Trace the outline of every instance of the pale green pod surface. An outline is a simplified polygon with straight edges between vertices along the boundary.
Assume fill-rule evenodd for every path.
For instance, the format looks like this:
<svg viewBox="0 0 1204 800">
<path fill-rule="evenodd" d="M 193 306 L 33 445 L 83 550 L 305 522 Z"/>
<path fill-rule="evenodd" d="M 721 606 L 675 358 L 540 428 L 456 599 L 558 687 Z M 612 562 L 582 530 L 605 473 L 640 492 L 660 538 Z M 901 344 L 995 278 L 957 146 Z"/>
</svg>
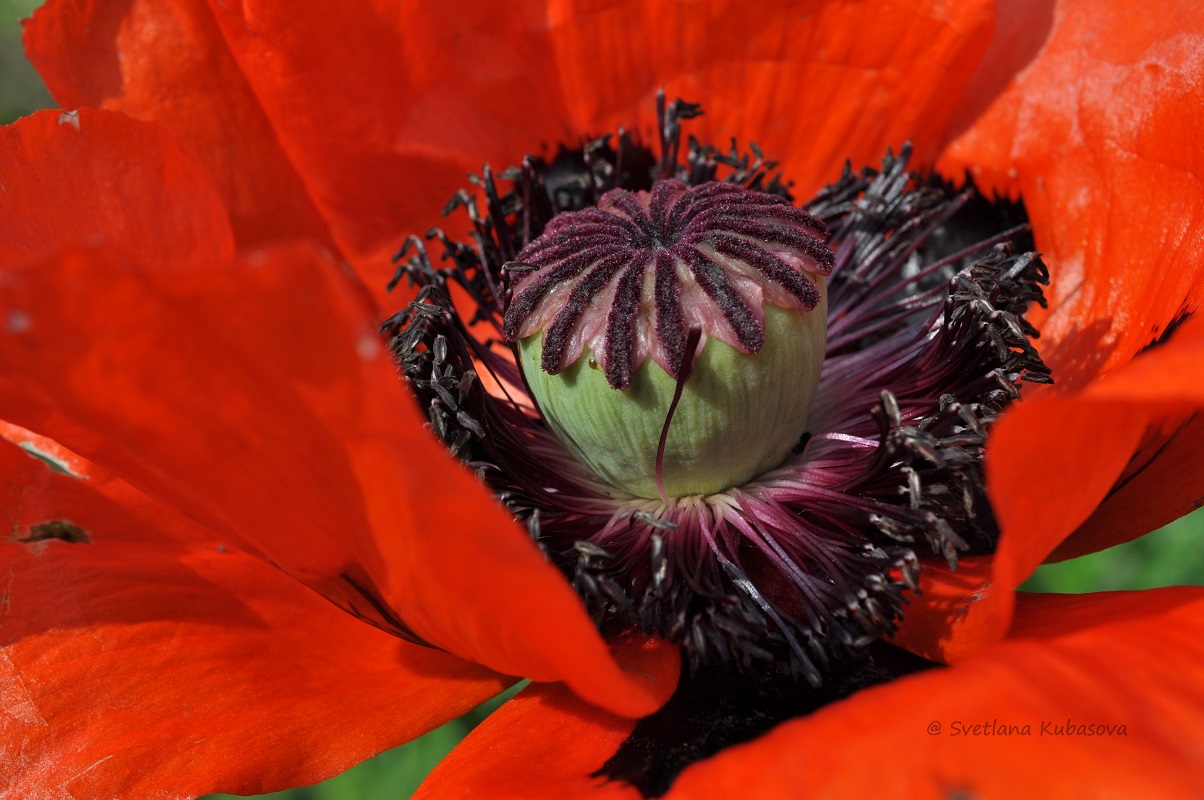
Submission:
<svg viewBox="0 0 1204 800">
<path fill-rule="evenodd" d="M 757 354 L 745 354 L 713 337 L 709 338 L 684 389 L 670 426 L 664 460 L 664 492 L 670 497 L 711 494 L 742 484 L 782 463 L 801 439 L 819 378 L 826 344 L 826 293 L 820 280 L 821 302 L 811 311 L 764 306 L 765 343 Z M 628 389 L 613 389 L 588 350 L 573 364 L 554 376 L 540 369 L 543 332 L 522 339 L 519 348 L 521 366 L 545 419 L 577 458 L 618 489 L 640 497 L 657 498 L 656 459 L 658 445 L 676 388 L 676 380 L 650 358 L 637 370 Z"/>
</svg>

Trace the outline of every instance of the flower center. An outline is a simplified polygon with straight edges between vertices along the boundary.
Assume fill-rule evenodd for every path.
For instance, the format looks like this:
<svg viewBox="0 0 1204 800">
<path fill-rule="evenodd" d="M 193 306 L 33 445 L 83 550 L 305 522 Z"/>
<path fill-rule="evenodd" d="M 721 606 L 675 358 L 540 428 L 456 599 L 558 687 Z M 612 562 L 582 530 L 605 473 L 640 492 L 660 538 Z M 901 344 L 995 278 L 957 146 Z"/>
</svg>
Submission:
<svg viewBox="0 0 1204 800">
<path fill-rule="evenodd" d="M 848 170 L 798 210 L 759 149 L 722 151 L 693 141 L 680 162 L 680 121 L 700 113 L 696 104 L 660 104 L 660 159 L 625 135 L 595 140 L 550 161 L 530 156 L 499 185 L 488 168 L 480 179 L 486 210 L 466 191 L 453 198 L 473 223 L 471 242 L 457 242 L 437 228 L 405 242 L 393 284 L 407 278 L 420 289 L 414 302 L 385 323 L 393 351 L 435 434 L 484 480 L 574 586 L 603 633 L 654 632 L 681 645 L 692 669 L 759 673 L 770 667 L 816 688 L 859 672 L 877 638 L 893 631 L 928 553 L 954 565 L 960 552 L 990 552 L 999 534 L 985 492 L 983 457 L 986 432 L 1026 382 L 1051 382 L 1023 315 L 1030 303 L 1041 303 L 1048 274 L 1038 254 L 1024 251 L 1026 227 L 968 189 L 959 193 L 907 171 L 908 148 L 885 157 L 881 169 Z M 809 410 L 797 410 L 821 362 L 823 371 Z M 426 242 L 442 244 L 445 263 L 431 261 Z"/>
<path fill-rule="evenodd" d="M 798 443 L 819 378 L 826 337 L 826 276 L 834 262 L 823 223 L 780 197 L 731 184 L 708 182 L 691 188 L 680 180 L 661 180 L 648 192 L 609 191 L 595 208 L 561 214 L 508 265 L 516 276 L 504 318 L 504 335 L 519 342 L 520 364 L 544 416 L 572 452 L 613 486 L 645 498 L 707 494 L 738 485 L 778 465 Z"/>
</svg>

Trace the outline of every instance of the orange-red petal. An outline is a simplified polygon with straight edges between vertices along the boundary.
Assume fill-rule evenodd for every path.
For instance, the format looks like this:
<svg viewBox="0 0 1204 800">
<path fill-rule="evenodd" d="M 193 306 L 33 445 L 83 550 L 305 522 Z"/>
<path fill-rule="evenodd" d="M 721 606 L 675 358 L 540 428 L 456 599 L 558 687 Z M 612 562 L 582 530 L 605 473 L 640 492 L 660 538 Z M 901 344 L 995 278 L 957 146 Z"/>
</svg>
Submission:
<svg viewBox="0 0 1204 800">
<path fill-rule="evenodd" d="M 4 235 L 0 237 L 0 263 L 36 261 L 74 246 L 106 247 L 125 256 L 165 265 L 188 259 L 222 259 L 233 254 L 233 237 L 224 204 L 205 172 L 160 126 L 139 122 L 117 112 L 82 109 L 74 112 L 42 111 L 0 129 L 0 214 L 4 221 Z"/>
<path fill-rule="evenodd" d="M 65 797 L 180 798 L 216 791 L 255 793 L 318 781 L 456 716 L 504 687 L 508 680 L 450 655 L 408 644 L 351 617 L 273 567 L 222 545 L 197 526 L 100 470 L 89 468 L 85 479 L 60 473 L 0 440 L 0 471 L 6 515 L 17 538 L 0 544 L 0 562 L 4 563 L 3 624 L 0 628 L 0 782 L 7 796 L 40 800 Z M 76 544 L 51 536 L 33 544 L 19 541 L 49 534 L 51 521 L 74 526 Z"/>
<path fill-rule="evenodd" d="M 440 211 L 453 192 L 467 184 L 467 174 L 491 159 L 503 168 L 548 137 L 575 140 L 577 133 L 569 128 L 559 92 L 542 84 L 553 75 L 542 4 L 372 2 L 347 4 L 335 15 L 323 3 L 246 2 L 209 4 L 229 48 L 340 245 L 375 290 L 382 290 L 393 269 L 388 257 L 406 236 L 442 222 Z"/>
<path fill-rule="evenodd" d="M 438 766 L 414 797 L 424 800 L 451 797 L 521 798 L 525 800 L 556 800 L 567 797 L 612 798 L 616 800 L 639 800 L 641 793 L 624 784 L 591 777 L 611 757 L 633 729 L 636 721 L 620 717 L 586 704 L 559 685 L 533 685 L 526 688 L 478 727 Z M 615 656 L 630 669 L 644 669 L 656 674 L 655 682 L 665 690 L 661 700 L 667 700 L 677 683 L 678 662 L 660 657 L 658 646 L 631 639 L 618 645 Z"/>
<path fill-rule="evenodd" d="M 1147 414 L 1150 421 L 1143 438 L 1116 484 L 1092 516 L 1054 551 L 1053 558 L 1068 558 L 1129 541 L 1204 504 L 1204 390 L 1204 383 L 1195 376 L 1204 360 L 1204 320 L 1193 318 L 1182 324 L 1166 342 L 1134 359 L 1130 364 L 1083 392 L 1090 405 L 1126 409 L 1135 416 Z M 1082 424 L 1090 425 L 1095 416 L 1089 416 Z"/>
<path fill-rule="evenodd" d="M 486 161 L 499 166 L 624 125 L 653 140 L 653 98 L 658 88 L 706 103 L 708 116 L 690 130 L 722 142 L 730 135 L 758 141 L 806 194 L 834 177 L 845 158 L 874 163 L 886 146 L 914 140 L 921 161 L 932 160 L 959 92 L 988 44 L 993 19 L 986 0 L 917 10 L 890 2 L 782 8 L 782 13 L 750 15 L 735 3 L 704 9 L 619 2 L 600 8 L 581 2 L 531 2 L 503 7 L 481 2 L 448 6 L 383 2 L 348 7 L 335 16 L 317 4 L 137 2 L 115 6 L 72 0 L 52 0 L 27 28 L 26 46 L 56 97 L 66 105 L 102 105 L 163 122 L 207 167 L 229 204 L 240 243 L 249 244 L 301 233 L 324 236 L 322 218 L 373 288 L 383 287 L 391 268 L 387 256 L 406 235 L 437 223 L 443 201 Z"/>
<path fill-rule="evenodd" d="M 1176 418 L 1204 406 L 1204 385 L 1195 372 L 1204 355 L 1204 322 L 1189 321 L 1166 343 L 1077 392 L 1058 394 L 1047 392 L 1020 404 L 997 423 L 987 447 L 987 472 L 989 493 L 1003 532 L 995 557 L 989 590 L 965 614 L 981 618 L 965 628 L 1002 638 L 1011 620 L 1014 589 L 1097 509 L 1120 479 L 1151 428 L 1167 417 Z M 1154 492 L 1141 502 L 1160 503 L 1183 491 L 1199 491 L 1204 479 L 1198 472 L 1170 485 L 1167 497 Z M 1113 544 L 1129 533 L 1111 526 L 1109 536 L 1097 534 L 1093 544 Z"/>
<path fill-rule="evenodd" d="M 847 158 L 856 166 L 879 163 L 886 149 L 913 141 L 918 165 L 931 163 L 944 136 L 945 125 L 960 92 L 989 45 L 994 22 L 991 2 L 912 4 L 889 1 L 857 3 L 810 2 L 759 8 L 755 14 L 737 2 L 705 7 L 637 2 L 596 3 L 589 0 L 562 0 L 548 3 L 558 89 L 571 113 L 575 130 L 608 130 L 617 125 L 631 125 L 631 115 L 638 112 L 642 131 L 654 135 L 652 114 L 654 94 L 662 85 L 673 96 L 704 103 L 705 117 L 690 123 L 689 132 L 722 146 L 733 136 L 757 142 L 769 157 L 776 160 L 804 198 L 835 177 Z"/>
<path fill-rule="evenodd" d="M 1204 63 L 1198 56 L 1200 38 L 1204 35 L 1204 7 L 1194 2 L 1168 2 L 1138 16 L 1124 0 L 1058 3 L 1048 41 L 1041 52 L 966 133 L 958 138 L 938 164 L 950 176 L 968 168 L 984 187 L 1023 195 L 1038 245 L 1051 266 L 1051 310 L 1042 324 L 1043 352 L 1063 386 L 1074 385 L 1130 359 L 1183 311 L 1197 307 L 1204 296 L 1204 241 L 1199 233 L 1204 217 L 1204 154 L 1195 135 L 1204 122 Z"/>
<path fill-rule="evenodd" d="M 642 794 L 632 786 L 592 775 L 606 763 L 634 728 L 636 721 L 619 717 L 584 703 L 561 685 L 530 685 L 478 726 L 431 774 L 415 794 L 415 800 L 442 800 L 446 798 L 490 798 L 496 800 L 559 800 L 563 798 L 588 798 L 592 800 L 641 800 Z"/>
<path fill-rule="evenodd" d="M 1119 480 L 1093 514 L 1054 550 L 1049 560 L 1061 560 L 1099 551 L 1140 537 L 1204 505 L 1204 417 L 1197 409 L 1157 420 L 1152 424 Z"/>
<path fill-rule="evenodd" d="M 67 109 L 83 106 L 117 109 L 137 118 L 160 122 L 205 168 L 229 208 L 237 238 L 244 245 L 303 235 L 328 240 L 329 234 L 246 80 L 235 63 L 203 0 L 136 0 L 119 3 L 98 3 L 85 0 L 50 0 L 25 24 L 25 48 L 56 100 Z"/>
<path fill-rule="evenodd" d="M 909 596 L 897 632 L 889 638 L 892 643 L 938 663 L 953 663 L 998 640 L 1000 634 L 995 617 L 970 611 L 992 593 L 994 560 L 989 556 L 959 559 L 956 570 L 951 570 L 944 561 L 928 557 L 921 562 L 920 592 Z"/>
<path fill-rule="evenodd" d="M 659 689 L 644 671 L 625 672 L 615 663 L 568 583 L 489 494 L 427 431 L 376 331 L 370 303 L 355 283 L 321 251 L 299 246 L 254 253 L 241 261 L 154 270 L 85 252 L 9 275 L 0 298 L 4 314 L 23 314 L 27 325 L 0 343 L 0 397 L 14 422 L 49 435 L 236 543 L 263 556 L 369 620 L 395 632 L 406 625 L 428 642 L 507 674 L 567 682 L 587 699 L 622 714 L 647 714 L 659 705 Z"/>
<path fill-rule="evenodd" d="M 1200 797 L 1204 786 L 1204 589 L 1170 589 L 1107 595 L 1026 597 L 1018 609 L 1015 639 L 1001 643 L 952 668 L 936 670 L 863 691 L 808 718 L 786 723 L 753 742 L 686 769 L 666 798 L 718 798 L 877 797 L 942 798 L 968 796 L 988 798 L 1110 796 Z"/>
<path fill-rule="evenodd" d="M 886 146 L 914 140 L 920 162 L 933 159 L 958 95 L 987 46 L 993 20 L 986 0 L 920 8 L 897 2 L 850 4 L 813 3 L 750 14 L 737 3 L 697 8 L 641 3 L 550 2 L 430 4 L 380 2 L 350 6 L 333 15 L 321 4 L 143 2 L 101 8 L 76 0 L 58 0 L 37 15 L 27 34 L 28 46 L 56 95 L 65 103 L 103 104 L 161 120 L 207 164 L 231 205 L 240 240 L 256 241 L 257 226 L 293 224 L 305 214 L 283 207 L 294 198 L 311 197 L 340 245 L 374 287 L 383 286 L 390 269 L 387 256 L 407 234 L 439 222 L 438 211 L 470 170 L 516 163 L 526 152 L 547 152 L 622 125 L 654 140 L 653 101 L 657 89 L 705 103 L 708 115 L 689 130 L 724 144 L 730 135 L 757 141 L 805 194 L 836 176 L 845 158 L 876 163 Z"/>
</svg>

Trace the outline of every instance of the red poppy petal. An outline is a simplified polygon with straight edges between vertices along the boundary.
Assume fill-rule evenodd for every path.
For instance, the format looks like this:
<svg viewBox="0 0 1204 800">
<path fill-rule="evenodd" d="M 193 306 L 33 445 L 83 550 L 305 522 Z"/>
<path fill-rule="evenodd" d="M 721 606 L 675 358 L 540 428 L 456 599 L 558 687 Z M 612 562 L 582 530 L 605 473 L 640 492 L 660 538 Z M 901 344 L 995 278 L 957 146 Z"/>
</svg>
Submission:
<svg viewBox="0 0 1204 800">
<path fill-rule="evenodd" d="M 1044 353 L 1063 386 L 1077 385 L 1088 377 L 1127 361 L 1186 309 L 1196 308 L 1204 295 L 1204 242 L 1198 234 L 1204 219 L 1204 157 L 1195 134 L 1204 123 L 1204 106 L 1199 101 L 1204 74 L 1198 43 L 1204 32 L 1204 6 L 1194 3 L 1165 3 L 1135 18 L 1131 4 L 1118 0 L 1059 3 L 1051 37 L 1039 56 L 973 126 L 953 144 L 938 165 L 946 174 L 959 175 L 968 167 L 982 186 L 1023 195 L 1037 242 L 1052 267 L 1051 310 L 1042 325 Z"/>
<path fill-rule="evenodd" d="M 921 594 L 910 600 L 895 642 L 930 659 L 953 663 L 1003 637 L 1011 624 L 1015 590 L 1067 535 L 1091 515 L 1115 483 L 1141 439 L 1150 418 L 1142 406 L 1095 404 L 1080 396 L 1065 398 L 1044 394 L 1021 403 L 994 427 L 988 445 L 988 488 L 1002 532 L 995 556 L 985 559 L 965 559 L 955 572 L 929 560 L 921 573 Z"/>
<path fill-rule="evenodd" d="M 1166 342 L 1136 358 L 1132 362 L 1092 387 L 1084 394 L 1098 404 L 1113 404 L 1121 408 L 1146 407 L 1152 419 L 1139 448 L 1135 448 L 1123 474 L 1095 513 L 1054 551 L 1054 559 L 1067 558 L 1103 549 L 1130 540 L 1204 505 L 1204 420 L 1199 413 L 1204 405 L 1204 382 L 1198 380 L 1199 365 L 1204 362 L 1204 320 L 1194 318 L 1183 323 Z"/>
<path fill-rule="evenodd" d="M 1204 791 L 1204 590 L 1181 588 L 1099 596 L 1041 596 L 1025 598 L 1017 612 L 1017 640 L 1004 642 L 952 668 L 932 671 L 860 692 L 805 719 L 785 723 L 753 743 L 730 749 L 685 771 L 666 798 L 797 798 L 801 790 L 814 797 L 1072 797 L 1093 796 L 1190 798 Z M 1029 734 L 1004 735 L 1005 726 L 1029 726 Z M 1078 726 L 1118 726 L 1078 730 Z"/>
<path fill-rule="evenodd" d="M 371 287 L 382 289 L 393 271 L 389 256 L 406 236 L 440 223 L 443 204 L 487 161 L 512 164 L 546 138 L 577 141 L 557 87 L 544 85 L 556 75 L 549 48 L 546 19 L 540 4 L 455 3 L 400 4 L 392 2 L 349 4 L 333 15 L 324 4 L 251 2 L 213 4 L 213 12 L 233 54 L 303 176 L 343 250 L 351 256 Z"/>
<path fill-rule="evenodd" d="M 988 489 L 1003 532 L 994 560 L 990 589 L 963 615 L 980 619 L 963 625 L 980 645 L 985 632 L 1001 638 L 1009 626 L 1014 589 L 1074 531 L 1086 522 L 1113 490 L 1152 429 L 1161 428 L 1163 419 L 1181 419 L 1188 410 L 1204 407 L 1204 385 L 1195 373 L 1204 357 L 1204 321 L 1188 321 L 1167 342 L 1074 394 L 1044 393 L 1015 407 L 993 429 L 987 452 Z M 1155 489 L 1141 502 L 1167 506 L 1199 491 L 1204 478 L 1198 470 L 1166 484 L 1165 495 Z M 1093 538 L 1074 545 L 1081 552 L 1089 545 L 1109 545 L 1148 531 L 1127 532 L 1115 525 L 1097 526 L 1086 530 Z M 976 646 L 968 640 L 953 648 L 961 652 Z"/>
<path fill-rule="evenodd" d="M 236 232 L 244 243 L 318 229 L 306 193 L 311 194 L 341 245 L 365 269 L 370 285 L 382 287 L 390 269 L 386 255 L 408 234 L 434 224 L 443 201 L 486 161 L 506 165 L 533 151 L 626 125 L 651 136 L 653 97 L 658 88 L 706 102 L 709 116 L 692 129 L 721 141 L 731 134 L 759 141 L 806 193 L 834 177 L 846 157 L 873 163 L 886 145 L 914 140 L 921 160 L 931 160 L 959 91 L 987 45 L 993 17 L 986 1 L 922 10 L 888 2 L 850 6 L 831 4 L 770 19 L 731 5 L 708 11 L 621 1 L 601 10 L 570 1 L 502 8 L 486 3 L 397 8 L 357 4 L 332 16 L 325 7 L 253 3 L 203 5 L 197 0 L 100 5 L 79 0 L 56 0 L 39 12 L 27 29 L 26 46 L 54 94 L 66 105 L 104 105 L 163 122 L 209 168 L 232 209 Z M 680 48 L 660 46 L 664 31 L 671 31 Z"/>
<path fill-rule="evenodd" d="M 558 800 L 565 797 L 609 798 L 639 800 L 640 793 L 627 785 L 590 777 L 609 759 L 634 728 L 635 722 L 587 705 L 559 685 L 533 685 L 526 688 L 478 727 L 438 766 L 414 797 L 430 800 L 445 797 L 513 797 L 528 800 Z M 677 682 L 678 664 L 658 657 L 657 648 L 635 639 L 618 646 L 615 654 L 628 669 L 646 669 L 657 673 L 656 683 L 668 689 L 661 700 L 667 700 Z"/>
<path fill-rule="evenodd" d="M 947 126 L 947 136 L 950 141 L 974 125 L 994 101 L 998 99 L 1015 77 L 1037 57 L 1046 43 L 1052 30 L 1056 4 L 1045 0 L 995 0 L 995 29 L 989 46 L 972 77 L 966 86 Z"/>
<path fill-rule="evenodd" d="M 1057 561 L 1099 551 L 1129 541 L 1156 529 L 1204 505 L 1204 416 L 1196 411 L 1159 420 L 1147 430 L 1146 436 L 1117 483 L 1093 514 L 1054 550 L 1048 560 Z"/>
<path fill-rule="evenodd" d="M 887 145 L 916 140 L 921 159 L 931 159 L 956 96 L 988 42 L 992 19 L 989 2 L 968 2 L 921 10 L 903 3 L 827 4 L 754 13 L 735 3 L 703 8 L 629 1 L 612 3 L 552 2 L 501 6 L 488 2 L 412 5 L 401 11 L 393 3 L 355 4 L 332 16 L 324 6 L 251 2 L 212 5 L 235 58 L 346 252 L 358 257 L 370 285 L 384 285 L 390 267 L 385 257 L 408 234 L 439 223 L 438 208 L 486 161 L 502 168 L 532 151 L 553 154 L 558 141 L 574 145 L 584 136 L 635 125 L 646 141 L 654 138 L 654 95 L 659 88 L 706 104 L 707 115 L 689 130 L 725 142 L 730 134 L 757 140 L 807 192 L 836 177 L 846 157 L 876 163 Z"/>
<path fill-rule="evenodd" d="M 589 700 L 620 713 L 642 715 L 659 706 L 661 691 L 644 672 L 625 673 L 616 665 L 568 583 L 478 482 L 429 435 L 378 336 L 367 299 L 334 262 L 310 248 L 298 246 L 258 252 L 237 263 L 195 265 L 162 272 L 83 253 L 12 274 L 1 288 L 0 314 L 23 313 L 28 322 L 18 336 L 0 340 L 0 397 L 14 422 L 48 434 L 238 544 L 251 548 L 333 599 L 388 629 L 401 630 L 396 614 L 425 640 L 502 672 L 544 680 L 564 680 Z"/>
<path fill-rule="evenodd" d="M 959 93 L 989 45 L 994 24 L 993 3 L 979 2 L 916 5 L 896 2 L 828 3 L 758 7 L 756 14 L 739 4 L 719 4 L 704 10 L 690 5 L 619 2 L 600 8 L 588 0 L 565 0 L 550 4 L 559 81 L 577 130 L 607 130 L 631 123 L 631 114 L 638 111 L 646 132 L 654 133 L 653 98 L 662 85 L 672 97 L 703 102 L 706 116 L 690 123 L 689 131 L 722 146 L 732 136 L 757 142 L 805 197 L 836 177 L 847 158 L 856 166 L 879 163 L 887 147 L 912 141 L 917 165 L 932 163 Z M 673 36 L 674 47 L 664 47 L 665 35 Z"/>
<path fill-rule="evenodd" d="M 641 800 L 642 794 L 631 785 L 591 776 L 613 755 L 632 730 L 636 721 L 619 717 L 586 704 L 561 685 L 534 685 L 527 687 L 482 723 L 433 771 L 414 796 L 415 800 L 474 797 L 491 798 L 522 798 L 526 800 L 560 800 L 564 798 L 588 798 L 592 800 Z"/>
<path fill-rule="evenodd" d="M 233 238 L 224 204 L 201 167 L 158 126 L 141 123 L 115 112 L 81 109 L 76 112 L 40 111 L 0 130 L 0 217 L 5 220 L 4 234 L 0 239 L 0 263 L 36 261 L 71 247 L 104 245 L 131 257 L 166 264 L 188 258 L 219 259 L 233 254 Z"/>
<path fill-rule="evenodd" d="M 67 108 L 87 106 L 117 109 L 137 118 L 159 121 L 205 167 L 228 206 L 238 240 L 244 245 L 303 235 L 327 239 L 328 233 L 245 78 L 236 66 L 203 0 L 134 0 L 118 3 L 99 3 L 86 0 L 50 0 L 26 24 L 24 40 L 27 53 L 57 101 Z"/>
<path fill-rule="evenodd" d="M 280 571 L 200 535 L 193 524 L 102 473 L 83 479 L 54 472 L 8 443 L 0 442 L 5 508 L 18 539 L 43 536 L 41 543 L 0 543 L 0 562 L 5 563 L 4 622 L 0 630 L 0 783 L 11 797 L 189 797 L 212 791 L 258 793 L 320 780 L 451 719 L 504 687 L 508 680 L 447 654 L 407 644 L 347 615 Z M 68 519 L 78 544 L 63 540 Z"/>
<path fill-rule="evenodd" d="M 898 630 L 890 639 L 892 643 L 933 661 L 941 663 L 955 663 L 999 639 L 999 623 L 994 615 L 968 612 L 993 592 L 993 559 L 989 556 L 959 559 L 956 570 L 951 570 L 943 560 L 923 559 L 920 575 L 920 593 L 909 596 Z"/>
</svg>

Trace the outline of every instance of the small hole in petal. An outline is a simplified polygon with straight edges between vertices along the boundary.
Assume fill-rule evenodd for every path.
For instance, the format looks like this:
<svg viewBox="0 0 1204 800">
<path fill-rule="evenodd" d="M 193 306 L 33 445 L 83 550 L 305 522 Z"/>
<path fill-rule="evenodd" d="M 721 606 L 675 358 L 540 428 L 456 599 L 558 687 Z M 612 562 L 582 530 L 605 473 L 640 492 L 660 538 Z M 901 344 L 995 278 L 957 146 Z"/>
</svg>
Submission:
<svg viewBox="0 0 1204 800">
<path fill-rule="evenodd" d="M 79 110 L 63 111 L 58 118 L 58 125 L 68 125 L 72 127 L 78 132 L 80 129 Z"/>
</svg>

